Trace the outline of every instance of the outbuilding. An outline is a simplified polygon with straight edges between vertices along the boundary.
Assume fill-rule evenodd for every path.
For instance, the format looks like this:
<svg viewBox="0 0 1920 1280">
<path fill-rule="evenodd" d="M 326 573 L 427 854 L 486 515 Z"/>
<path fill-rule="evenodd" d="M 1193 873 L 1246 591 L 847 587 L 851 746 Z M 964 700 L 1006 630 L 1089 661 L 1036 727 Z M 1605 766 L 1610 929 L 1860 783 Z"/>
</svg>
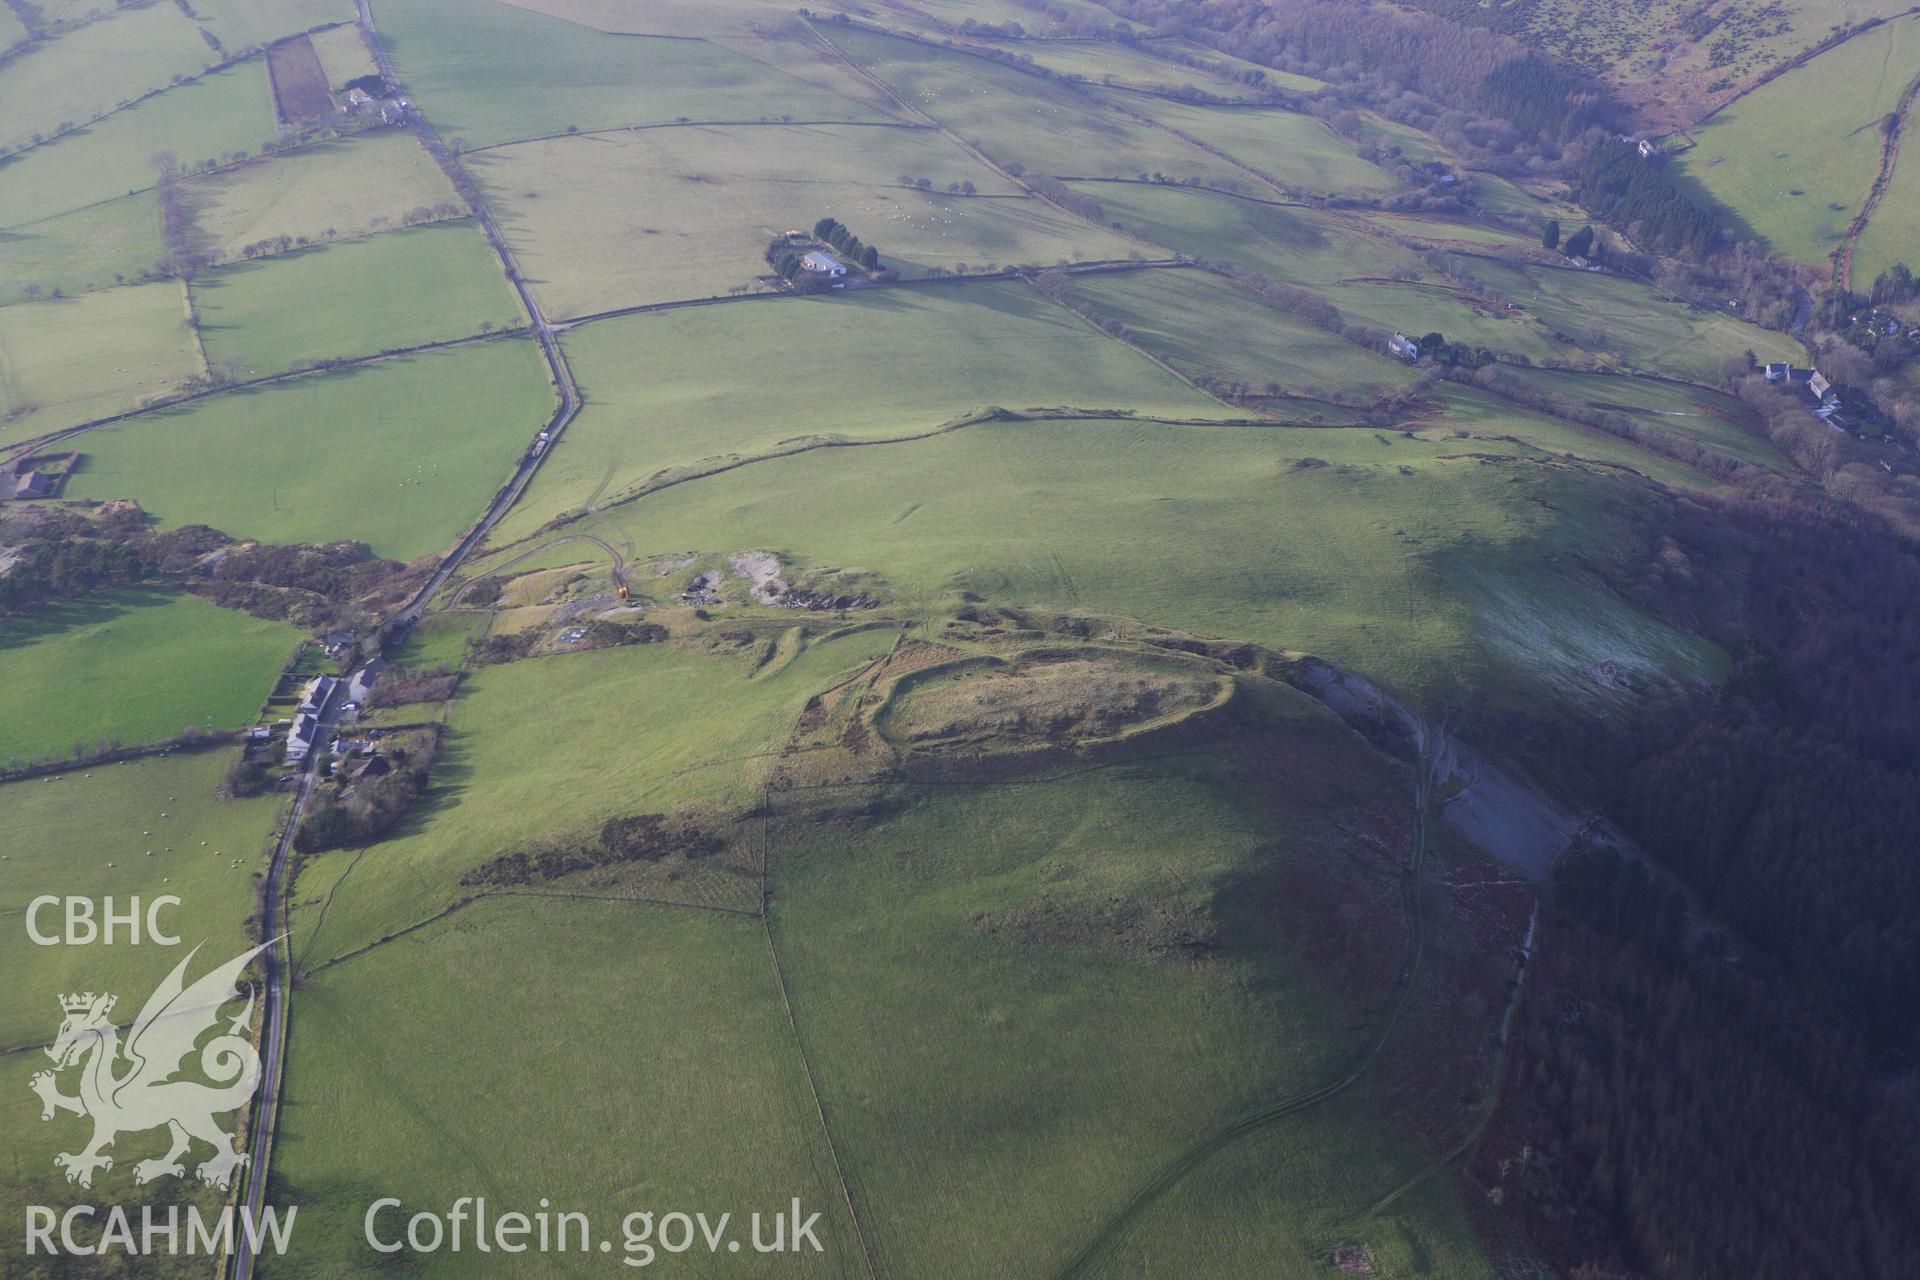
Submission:
<svg viewBox="0 0 1920 1280">
<path fill-rule="evenodd" d="M 808 271 L 836 278 L 845 276 L 848 272 L 847 267 L 829 253 L 819 250 L 812 250 L 805 254 L 801 261 L 802 266 Z"/>
</svg>

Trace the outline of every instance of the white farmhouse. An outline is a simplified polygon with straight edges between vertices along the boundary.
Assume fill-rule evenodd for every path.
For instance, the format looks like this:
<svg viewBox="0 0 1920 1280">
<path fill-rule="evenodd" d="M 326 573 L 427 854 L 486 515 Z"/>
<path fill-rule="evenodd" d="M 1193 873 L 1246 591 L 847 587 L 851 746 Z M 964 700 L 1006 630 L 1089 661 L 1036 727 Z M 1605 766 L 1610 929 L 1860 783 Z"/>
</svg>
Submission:
<svg viewBox="0 0 1920 1280">
<path fill-rule="evenodd" d="M 813 250 L 805 254 L 800 262 L 806 270 L 831 277 L 844 277 L 847 273 L 847 267 L 829 253 L 819 250 Z"/>
</svg>

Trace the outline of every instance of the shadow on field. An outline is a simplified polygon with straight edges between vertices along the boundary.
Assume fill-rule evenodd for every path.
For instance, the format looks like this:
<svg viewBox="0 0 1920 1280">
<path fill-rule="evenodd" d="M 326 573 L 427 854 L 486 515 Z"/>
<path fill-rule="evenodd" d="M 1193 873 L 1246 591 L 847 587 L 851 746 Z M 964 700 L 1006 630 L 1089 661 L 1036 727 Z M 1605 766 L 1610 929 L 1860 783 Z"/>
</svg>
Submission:
<svg viewBox="0 0 1920 1280">
<path fill-rule="evenodd" d="M 444 732 L 440 749 L 433 763 L 430 784 L 421 802 L 414 805 L 398 824 L 381 836 L 375 843 L 385 843 L 422 834 L 441 813 L 458 807 L 474 770 L 465 757 L 464 744 L 458 732 L 449 728 Z M 490 849 L 480 852 L 491 853 Z"/>
<path fill-rule="evenodd" d="M 55 635 L 86 626 L 104 624 L 140 608 L 167 606 L 175 597 L 173 593 L 154 587 L 131 587 L 50 603 L 27 616 L 0 622 L 0 651 L 27 647 Z"/>
</svg>

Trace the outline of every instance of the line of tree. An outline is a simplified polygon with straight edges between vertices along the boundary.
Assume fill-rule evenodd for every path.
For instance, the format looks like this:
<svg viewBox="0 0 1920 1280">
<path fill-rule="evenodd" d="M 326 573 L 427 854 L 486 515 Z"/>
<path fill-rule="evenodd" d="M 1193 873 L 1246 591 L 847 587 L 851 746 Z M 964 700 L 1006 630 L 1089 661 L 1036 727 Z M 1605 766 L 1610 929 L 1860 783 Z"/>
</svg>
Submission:
<svg viewBox="0 0 1920 1280">
<path fill-rule="evenodd" d="M 819 219 L 814 228 L 815 238 L 826 242 L 846 259 L 853 262 L 870 271 L 877 268 L 879 261 L 879 252 L 876 247 L 864 243 L 840 222 L 830 217 Z"/>
</svg>

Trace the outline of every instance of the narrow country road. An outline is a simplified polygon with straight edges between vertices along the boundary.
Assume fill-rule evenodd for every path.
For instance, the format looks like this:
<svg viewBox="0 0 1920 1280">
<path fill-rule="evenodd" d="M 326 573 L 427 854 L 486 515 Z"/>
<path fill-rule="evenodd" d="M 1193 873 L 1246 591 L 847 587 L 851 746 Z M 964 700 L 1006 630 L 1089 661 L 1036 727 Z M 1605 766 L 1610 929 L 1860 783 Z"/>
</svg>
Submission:
<svg viewBox="0 0 1920 1280">
<path fill-rule="evenodd" d="M 560 402 L 545 428 L 546 441 L 537 448 L 532 441 L 511 475 L 484 512 L 442 560 L 422 587 L 388 623 L 389 627 L 410 627 L 430 600 L 518 499 L 579 408 L 579 394 L 549 325 L 523 279 L 489 212 L 478 199 L 468 201 L 475 219 L 500 260 L 529 317 Z M 264 1205 L 284 1065 L 289 991 L 281 941 L 267 951 L 267 976 L 261 1047 L 262 1084 L 252 1114 L 247 1150 L 251 1157 L 242 1205 L 256 1216 Z M 276 927 L 285 925 L 283 874 L 295 831 L 317 784 L 317 763 L 321 752 L 311 753 L 300 776 L 293 812 L 272 859 L 264 888 L 268 936 L 277 938 Z M 455 158 L 417 106 L 409 114 L 412 127 L 458 191 L 471 189 Z M 360 27 L 380 73 L 390 85 L 400 84 L 378 37 L 369 0 L 358 0 Z M 254 1280 L 255 1256 L 243 1231 L 238 1234 L 232 1255 L 231 1280 Z M 330 739 L 345 692 L 342 684 L 323 708 L 315 745 Z"/>
<path fill-rule="evenodd" d="M 280 1089 L 285 1039 L 288 966 L 282 954 L 287 945 L 281 880 L 298 826 L 319 783 L 318 764 L 324 753 L 321 747 L 331 739 L 347 694 L 347 681 L 338 681 L 321 708 L 311 750 L 301 766 L 291 811 L 270 862 L 265 890 L 266 913 L 262 923 L 262 938 L 272 942 L 264 954 L 265 974 L 262 1030 L 260 1039 L 261 1085 L 250 1114 L 247 1150 L 249 1159 L 242 1201 L 243 1208 L 256 1216 L 264 1205 L 272 1140 Z M 246 1280 L 254 1274 L 250 1234 L 243 1228 L 235 1233 L 231 1275 L 237 1280 Z"/>
<path fill-rule="evenodd" d="M 537 448 L 531 443 L 510 477 L 483 514 L 452 549 L 409 602 L 387 622 L 390 628 L 403 629 L 417 621 L 427 604 L 518 499 L 579 409 L 579 393 L 549 324 L 524 280 L 491 214 L 475 193 L 467 201 L 477 223 L 496 253 L 528 316 L 561 402 L 544 429 L 547 440 Z M 424 145 L 460 193 L 472 191 L 472 185 L 426 115 L 414 104 L 407 115 Z M 377 32 L 370 0 L 357 0 L 360 26 L 382 77 L 391 85 L 401 86 Z"/>
</svg>

